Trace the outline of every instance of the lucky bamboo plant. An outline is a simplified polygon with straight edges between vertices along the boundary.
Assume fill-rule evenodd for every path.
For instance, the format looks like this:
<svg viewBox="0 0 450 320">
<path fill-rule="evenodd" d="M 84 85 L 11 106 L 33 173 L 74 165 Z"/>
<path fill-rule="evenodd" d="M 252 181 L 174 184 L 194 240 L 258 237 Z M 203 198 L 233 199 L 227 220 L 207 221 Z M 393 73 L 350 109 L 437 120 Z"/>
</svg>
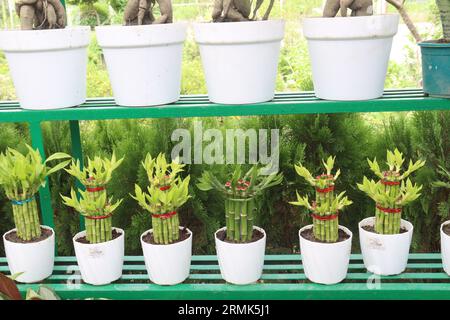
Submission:
<svg viewBox="0 0 450 320">
<path fill-rule="evenodd" d="M 78 197 L 74 189 L 72 187 L 70 197 L 61 196 L 64 204 L 75 209 L 78 212 L 86 218 L 86 239 L 90 244 L 106 242 L 112 240 L 112 214 L 122 202 L 122 198 L 113 204 L 113 200 L 112 197 L 107 200 L 106 191 L 98 195 L 94 196 L 88 191 L 78 190 L 80 196 Z"/>
<path fill-rule="evenodd" d="M 297 201 L 289 203 L 295 205 L 305 207 L 312 211 L 313 225 L 313 233 L 315 238 L 323 242 L 328 242 L 332 243 L 337 241 L 339 237 L 339 212 L 353 202 L 345 195 L 345 191 L 335 195 L 335 182 L 340 175 L 340 168 L 333 175 L 332 172 L 335 161 L 335 157 L 329 156 L 326 162 L 322 160 L 323 165 L 326 171 L 320 175 L 315 177 L 300 163 L 294 166 L 297 174 L 305 179 L 316 190 L 315 201 L 310 203 L 308 196 L 301 197 L 296 191 L 297 197 Z"/>
<path fill-rule="evenodd" d="M 258 211 L 256 197 L 261 194 L 264 190 L 282 183 L 283 175 L 274 173 L 267 175 L 262 175 L 261 170 L 258 165 L 255 165 L 242 176 L 242 168 L 237 166 L 231 176 L 231 179 L 224 183 L 220 181 L 212 172 L 204 171 L 196 187 L 203 191 L 208 191 L 213 189 L 220 192 L 225 198 L 226 237 L 229 241 L 240 242 L 246 242 L 252 240 L 254 222 L 257 210 Z"/>
<path fill-rule="evenodd" d="M 145 192 L 139 185 L 135 184 L 135 195 L 131 195 L 143 209 L 147 210 L 152 216 L 153 239 L 156 244 L 169 244 L 180 240 L 180 232 L 178 210 L 190 198 L 189 191 L 189 185 L 190 177 L 189 175 L 183 179 L 179 175 L 183 170 L 184 164 L 180 164 L 177 159 L 168 164 L 164 154 L 160 153 L 155 159 L 148 153 L 142 165 L 147 173 L 149 184 Z"/>
<path fill-rule="evenodd" d="M 65 170 L 80 181 L 84 186 L 87 191 L 78 190 L 80 197 L 78 198 L 74 189 L 71 190 L 71 197 L 66 197 L 61 195 L 65 205 L 72 207 L 86 218 L 86 239 L 91 243 L 99 243 L 108 241 L 112 239 L 112 216 L 113 212 L 120 204 L 122 200 L 112 203 L 112 197 L 108 199 L 106 189 L 106 184 L 112 179 L 112 174 L 122 163 L 124 158 L 117 160 L 113 152 L 111 159 L 101 158 L 97 156 L 92 159 L 88 158 L 87 166 L 81 169 L 80 160 L 72 161 L 71 166 Z"/>
<path fill-rule="evenodd" d="M 376 159 L 371 162 L 368 158 L 368 163 L 371 170 L 380 180 L 376 182 L 365 177 L 362 184 L 358 184 L 358 188 L 375 201 L 375 232 L 379 234 L 396 234 L 400 233 L 402 208 L 419 197 L 422 187 L 412 183 L 408 176 L 425 165 L 425 161 L 419 160 L 414 163 L 410 160 L 407 170 L 402 173 L 402 166 L 405 160 L 402 153 L 397 149 L 393 151 L 387 150 L 387 162 L 388 170 L 382 171 Z"/>
<path fill-rule="evenodd" d="M 14 149 L 8 148 L 4 153 L 0 153 L 0 184 L 3 188 L 7 198 L 12 202 L 13 215 L 18 237 L 26 242 L 37 238 L 41 236 L 41 230 L 38 209 L 35 196 L 41 186 L 45 186 L 46 178 L 51 174 L 63 168 L 69 164 L 70 160 L 63 161 L 52 167 L 47 166 L 48 162 L 58 160 L 70 158 L 70 156 L 64 153 L 55 153 L 43 161 L 38 149 L 35 150 L 27 145 L 28 152 L 25 155 Z"/>
</svg>

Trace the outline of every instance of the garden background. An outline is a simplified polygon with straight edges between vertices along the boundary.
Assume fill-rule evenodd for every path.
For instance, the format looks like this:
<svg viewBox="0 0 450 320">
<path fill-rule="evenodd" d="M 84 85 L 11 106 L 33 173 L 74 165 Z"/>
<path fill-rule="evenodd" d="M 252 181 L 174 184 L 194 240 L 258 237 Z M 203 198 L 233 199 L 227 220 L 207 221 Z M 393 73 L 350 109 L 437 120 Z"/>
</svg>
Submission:
<svg viewBox="0 0 450 320">
<path fill-rule="evenodd" d="M 337 156 L 337 167 L 341 168 L 342 174 L 337 185 L 338 190 L 346 190 L 354 204 L 340 215 L 340 223 L 355 231 L 360 220 L 374 214 L 374 203 L 355 187 L 365 175 L 373 178 L 368 169 L 366 158 L 385 159 L 386 149 L 397 147 L 410 159 L 424 158 L 428 163 L 414 177 L 415 181 L 423 185 L 422 197 L 404 211 L 404 217 L 414 224 L 413 252 L 437 252 L 439 248 L 439 224 L 448 219 L 450 210 L 449 189 L 433 187 L 432 181 L 448 179 L 439 172 L 439 166 L 450 169 L 450 111 L 423 112 L 277 116 L 211 118 L 203 118 L 204 129 L 211 128 L 255 128 L 280 129 L 280 168 L 285 177 L 282 184 L 261 197 L 261 208 L 258 219 L 268 235 L 267 251 L 271 253 L 290 253 L 298 251 L 298 228 L 311 222 L 307 210 L 287 204 L 295 198 L 295 190 L 312 195 L 313 190 L 296 175 L 293 164 L 301 160 L 308 168 L 318 168 L 321 159 L 331 154 Z M 182 128 L 193 129 L 193 119 L 82 121 L 81 126 L 84 155 L 110 155 L 114 149 L 118 156 L 125 156 L 125 161 L 114 174 L 113 180 L 108 186 L 109 193 L 116 198 L 124 198 L 124 202 L 114 215 L 112 224 L 126 230 L 126 254 L 141 254 L 139 235 L 150 227 L 150 218 L 128 194 L 134 190 L 135 183 L 145 186 L 146 176 L 140 164 L 148 151 L 153 155 L 164 151 L 169 158 L 173 144 L 170 139 L 173 129 Z M 285 38 L 282 45 L 276 91 L 297 91 L 313 89 L 307 46 L 301 31 L 301 17 L 321 15 L 322 0 L 276 0 L 271 18 L 283 18 L 287 21 Z M 191 199 L 181 210 L 182 224 L 194 231 L 194 254 L 214 253 L 213 232 L 224 225 L 223 203 L 216 194 L 200 192 L 194 185 L 203 170 L 213 170 L 219 176 L 224 177 L 229 167 L 213 165 L 188 165 L 186 174 L 191 174 Z M 421 69 L 418 48 L 403 23 L 395 39 L 385 88 L 420 88 Z M 59 194 L 68 194 L 75 182 L 64 171 L 51 176 L 50 182 L 56 227 L 59 255 L 73 255 L 72 237 L 79 229 L 79 215 L 62 205 Z M 120 24 L 126 0 L 67 0 L 70 25 Z M 182 94 L 207 93 L 198 48 L 190 32 L 184 48 Z M 88 79 L 88 97 L 112 96 L 111 89 L 101 51 L 92 32 L 92 42 L 89 48 Z M 424 38 L 440 38 L 441 32 L 434 0 L 409 1 L 406 6 Z M 211 0 L 173 0 L 175 21 L 208 21 L 211 10 Z M 64 122 L 44 123 L 45 147 L 47 154 L 59 151 L 70 153 L 70 137 L 68 123 Z M 27 124 L 4 124 L 0 125 L 0 152 L 9 146 L 24 150 L 24 142 L 30 143 Z M 0 100 L 16 99 L 5 57 L 0 53 Z M 18 25 L 13 0 L 1 0 L 0 27 L 10 29 Z M 13 227 L 10 202 L 0 193 L 0 235 Z M 377 12 L 395 12 L 392 8 L 385 6 L 383 1 L 376 0 Z M 360 250 L 357 236 L 353 243 L 355 251 Z M 29 75 L 38 81 L 40 75 Z M 5 255 L 1 246 L 0 256 Z"/>
</svg>

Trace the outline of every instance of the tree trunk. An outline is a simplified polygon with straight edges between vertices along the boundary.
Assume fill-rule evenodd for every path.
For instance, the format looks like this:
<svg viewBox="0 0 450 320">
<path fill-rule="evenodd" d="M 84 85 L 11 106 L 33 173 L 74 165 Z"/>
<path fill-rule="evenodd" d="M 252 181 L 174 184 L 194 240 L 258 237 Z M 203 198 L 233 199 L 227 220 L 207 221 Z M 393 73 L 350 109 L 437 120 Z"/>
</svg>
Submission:
<svg viewBox="0 0 450 320">
<path fill-rule="evenodd" d="M 404 7 L 404 4 L 405 0 L 386 0 L 386 1 L 397 9 L 399 13 L 403 20 L 415 39 L 417 43 L 421 42 L 422 40 L 417 30 L 408 13 Z M 450 0 L 439 0 L 441 1 L 445 1 L 449 2 Z"/>
<path fill-rule="evenodd" d="M 441 21 L 443 29 L 444 38 L 446 39 L 450 39 L 450 0 L 436 0 L 436 2 L 440 12 Z"/>
</svg>

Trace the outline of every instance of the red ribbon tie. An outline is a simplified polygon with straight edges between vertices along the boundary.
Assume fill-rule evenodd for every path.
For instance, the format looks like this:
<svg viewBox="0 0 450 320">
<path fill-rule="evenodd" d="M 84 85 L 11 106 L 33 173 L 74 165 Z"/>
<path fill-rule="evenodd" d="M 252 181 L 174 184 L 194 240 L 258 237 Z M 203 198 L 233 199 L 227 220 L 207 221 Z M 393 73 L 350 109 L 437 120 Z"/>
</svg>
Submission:
<svg viewBox="0 0 450 320">
<path fill-rule="evenodd" d="M 388 213 L 393 213 L 391 214 L 400 213 L 402 212 L 402 208 L 385 208 L 378 204 L 377 203 L 376 208 L 383 212 Z"/>
</svg>

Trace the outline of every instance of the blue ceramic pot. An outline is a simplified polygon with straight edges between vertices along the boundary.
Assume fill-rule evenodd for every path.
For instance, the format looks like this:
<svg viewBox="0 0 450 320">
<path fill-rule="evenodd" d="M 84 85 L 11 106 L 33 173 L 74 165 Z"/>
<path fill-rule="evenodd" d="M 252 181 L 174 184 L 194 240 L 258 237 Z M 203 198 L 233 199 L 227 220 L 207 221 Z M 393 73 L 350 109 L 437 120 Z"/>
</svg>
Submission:
<svg viewBox="0 0 450 320">
<path fill-rule="evenodd" d="M 426 41 L 419 44 L 421 48 L 422 56 L 423 82 L 424 92 L 432 96 L 450 98 L 450 43 L 439 43 L 435 41 Z"/>
</svg>

